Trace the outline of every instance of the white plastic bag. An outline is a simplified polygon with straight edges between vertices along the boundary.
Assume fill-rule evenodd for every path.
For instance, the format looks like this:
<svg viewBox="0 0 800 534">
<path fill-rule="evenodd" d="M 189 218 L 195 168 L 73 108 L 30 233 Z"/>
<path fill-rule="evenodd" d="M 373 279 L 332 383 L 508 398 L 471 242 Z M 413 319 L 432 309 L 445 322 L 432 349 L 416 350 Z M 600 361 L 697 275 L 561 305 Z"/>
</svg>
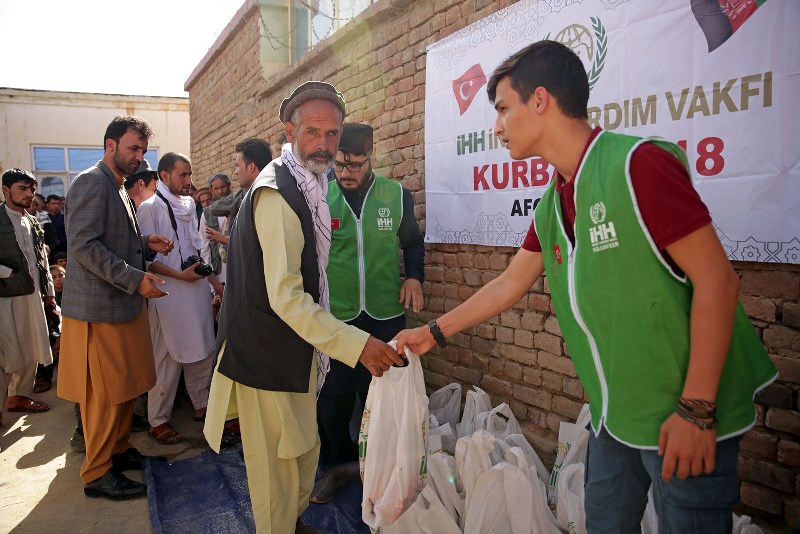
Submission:
<svg viewBox="0 0 800 534">
<path fill-rule="evenodd" d="M 763 534 L 763 530 L 759 527 L 751 522 L 751 518 L 747 515 L 743 515 L 740 517 L 733 513 L 733 523 L 732 534 Z"/>
<path fill-rule="evenodd" d="M 427 436 L 429 420 L 428 404 L 421 364 L 418 357 L 406 348 L 406 356 L 410 365 L 401 368 L 392 367 L 379 378 L 373 377 L 366 400 L 359 438 L 359 455 L 361 475 L 363 482 L 362 519 L 368 526 L 375 529 L 393 522 L 412 505 L 425 484 L 427 473 Z"/>
<path fill-rule="evenodd" d="M 393 523 L 380 528 L 379 534 L 461 534 L 461 530 L 447 511 L 433 488 L 426 486 L 422 491 L 414 504 Z"/>
<path fill-rule="evenodd" d="M 479 428 L 476 424 L 476 418 L 481 413 L 488 412 L 492 409 L 490 396 L 485 392 L 476 386 L 473 386 L 474 391 L 467 391 L 466 396 L 465 405 L 461 421 L 457 429 L 457 436 L 460 438 L 471 435 Z"/>
<path fill-rule="evenodd" d="M 654 503 L 653 491 L 651 486 L 648 492 L 648 500 L 643 518 L 641 524 L 642 534 L 658 534 L 658 519 Z"/>
<path fill-rule="evenodd" d="M 480 477 L 484 472 L 492 467 L 490 453 L 494 451 L 496 439 L 484 430 L 479 430 L 471 435 L 459 439 L 456 446 L 457 488 L 460 494 L 465 497 L 468 508 L 471 492 Z"/>
<path fill-rule="evenodd" d="M 511 447 L 505 451 L 505 456 L 509 464 L 519 468 L 525 475 L 528 481 L 532 491 L 532 501 L 530 506 L 532 511 L 531 530 L 533 534 L 545 534 L 547 533 L 556 534 L 560 533 L 555 517 L 547 504 L 547 488 L 544 482 L 537 477 L 536 473 L 532 471 L 531 467 L 527 461 L 526 455 L 520 447 Z"/>
<path fill-rule="evenodd" d="M 549 481 L 550 473 L 536 452 L 527 440 L 522 434 L 511 434 L 502 441 L 498 440 L 497 444 L 503 451 L 506 455 L 506 450 L 511 447 L 516 447 L 520 448 L 525 457 L 530 470 L 535 469 L 535 474 L 543 483 L 546 491 Z"/>
<path fill-rule="evenodd" d="M 457 383 L 453 383 L 439 389 L 431 394 L 429 400 L 429 410 L 431 414 L 435 416 L 440 425 L 448 423 L 455 429 L 460 419 L 461 399 L 462 386 Z"/>
<path fill-rule="evenodd" d="M 519 468 L 504 462 L 495 466 L 483 473 L 474 488 L 472 500 L 467 503 L 464 534 L 532 534 L 532 512 L 531 508 L 532 496 L 531 488 L 527 478 Z"/>
<path fill-rule="evenodd" d="M 455 457 L 443 452 L 438 452 L 430 455 L 428 459 L 428 468 L 429 476 L 428 485 L 434 489 L 438 495 L 440 500 L 447 511 L 457 524 L 462 525 L 464 517 L 464 499 L 458 492 L 456 486 L 456 480 L 457 474 Z"/>
<path fill-rule="evenodd" d="M 559 526 L 570 534 L 586 534 L 586 521 L 584 503 L 584 463 L 573 463 L 563 468 L 558 476 L 557 483 L 558 488 L 557 514 L 557 522 Z"/>
<path fill-rule="evenodd" d="M 453 429 L 450 424 L 437 425 L 435 416 L 431 415 L 431 423 L 429 424 L 428 443 L 428 452 L 429 456 L 436 452 L 444 451 L 450 454 L 454 453 L 456 438 Z"/>
<path fill-rule="evenodd" d="M 591 420 L 588 403 L 583 405 L 575 424 L 561 422 L 559 432 L 557 456 L 550 477 L 548 489 L 548 501 L 552 504 L 557 504 L 557 482 L 560 470 L 572 464 L 579 463 L 585 463 L 588 444 L 589 431 L 585 429 Z"/>
<path fill-rule="evenodd" d="M 484 429 L 497 438 L 503 440 L 509 436 L 515 434 L 522 434 L 522 430 L 509 405 L 504 402 L 492 409 L 488 412 L 480 413 L 475 418 L 477 428 Z"/>
</svg>

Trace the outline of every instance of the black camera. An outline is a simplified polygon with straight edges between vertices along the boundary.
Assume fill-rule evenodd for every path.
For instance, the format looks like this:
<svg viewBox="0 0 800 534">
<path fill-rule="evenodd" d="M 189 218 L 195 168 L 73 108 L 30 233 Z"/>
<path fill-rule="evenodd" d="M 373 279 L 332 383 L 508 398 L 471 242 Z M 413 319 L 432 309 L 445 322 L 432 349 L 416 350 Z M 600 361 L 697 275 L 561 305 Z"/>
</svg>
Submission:
<svg viewBox="0 0 800 534">
<path fill-rule="evenodd" d="M 207 277 L 213 273 L 213 268 L 209 265 L 203 262 L 202 258 L 197 255 L 191 255 L 183 261 L 181 265 L 181 269 L 184 270 L 188 268 L 194 264 L 199 262 L 199 264 L 195 267 L 194 272 L 202 276 Z"/>
</svg>

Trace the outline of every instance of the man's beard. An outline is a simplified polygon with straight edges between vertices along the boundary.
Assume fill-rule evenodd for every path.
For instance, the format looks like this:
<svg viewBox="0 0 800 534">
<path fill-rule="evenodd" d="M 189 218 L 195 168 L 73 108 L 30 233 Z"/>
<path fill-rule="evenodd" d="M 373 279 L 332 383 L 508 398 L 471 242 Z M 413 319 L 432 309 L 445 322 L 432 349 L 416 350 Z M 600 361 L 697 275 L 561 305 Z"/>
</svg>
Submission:
<svg viewBox="0 0 800 534">
<path fill-rule="evenodd" d="M 329 152 L 321 151 L 314 152 L 310 154 L 304 154 L 298 146 L 293 146 L 294 153 L 302 165 L 309 171 L 314 174 L 324 174 L 331 166 L 335 155 Z M 326 157 L 326 162 L 320 162 L 314 159 L 314 157 Z"/>
<path fill-rule="evenodd" d="M 128 176 L 133 174 L 139 167 L 139 163 L 135 159 L 127 160 L 127 162 L 119 151 L 115 152 L 113 157 L 113 161 L 118 170 L 122 172 L 124 176 Z"/>
</svg>

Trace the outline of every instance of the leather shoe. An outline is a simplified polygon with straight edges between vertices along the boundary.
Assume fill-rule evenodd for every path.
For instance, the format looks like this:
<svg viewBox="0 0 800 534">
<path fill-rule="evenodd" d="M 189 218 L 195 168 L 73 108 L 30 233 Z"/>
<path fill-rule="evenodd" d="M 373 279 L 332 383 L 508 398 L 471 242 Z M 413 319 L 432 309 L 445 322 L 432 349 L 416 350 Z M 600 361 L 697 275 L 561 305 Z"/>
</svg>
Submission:
<svg viewBox="0 0 800 534">
<path fill-rule="evenodd" d="M 152 461 L 166 461 L 166 458 L 162 456 L 144 456 L 138 449 L 131 447 L 127 451 L 120 453 L 112 454 L 112 464 L 114 469 L 119 472 L 127 470 L 142 470 L 142 462 L 145 458 L 149 458 Z"/>
<path fill-rule="evenodd" d="M 111 499 L 125 499 L 145 495 L 147 490 L 146 485 L 134 481 L 117 472 L 112 468 L 107 471 L 104 475 L 97 479 L 84 485 L 84 494 L 89 497 L 103 497 Z"/>
</svg>

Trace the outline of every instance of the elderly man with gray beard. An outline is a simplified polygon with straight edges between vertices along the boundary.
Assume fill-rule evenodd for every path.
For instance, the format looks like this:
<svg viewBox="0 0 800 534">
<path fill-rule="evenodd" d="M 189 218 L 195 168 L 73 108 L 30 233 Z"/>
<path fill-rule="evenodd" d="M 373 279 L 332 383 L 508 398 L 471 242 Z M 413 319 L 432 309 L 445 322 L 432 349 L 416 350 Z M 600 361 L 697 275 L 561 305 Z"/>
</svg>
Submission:
<svg viewBox="0 0 800 534">
<path fill-rule="evenodd" d="M 219 363 L 213 377 L 205 434 L 212 448 L 218 451 L 225 419 L 239 415 L 248 480 L 257 532 L 278 534 L 316 532 L 300 522 L 300 515 L 308 505 L 319 453 L 319 441 L 316 424 L 316 394 L 324 381 L 332 357 L 352 367 L 359 362 L 378 377 L 394 363 L 402 364 L 402 360 L 389 346 L 366 333 L 335 319 L 329 312 L 327 280 L 325 274 L 331 237 L 330 214 L 326 200 L 327 174 L 339 142 L 345 110 L 343 97 L 331 84 L 309 81 L 297 87 L 279 108 L 289 143 L 283 145 L 281 155 L 264 168 L 244 197 L 228 248 L 228 282 L 220 313 L 217 346 Z"/>
</svg>

